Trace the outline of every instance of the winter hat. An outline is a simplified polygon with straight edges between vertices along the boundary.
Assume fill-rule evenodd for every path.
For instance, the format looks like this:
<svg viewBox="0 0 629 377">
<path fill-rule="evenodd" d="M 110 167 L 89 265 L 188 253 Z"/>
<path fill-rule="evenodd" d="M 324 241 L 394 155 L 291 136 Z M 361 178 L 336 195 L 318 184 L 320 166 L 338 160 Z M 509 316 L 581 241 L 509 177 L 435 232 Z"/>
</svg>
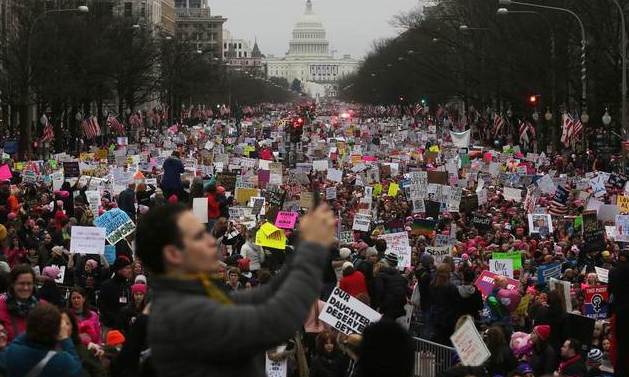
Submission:
<svg viewBox="0 0 629 377">
<path fill-rule="evenodd" d="M 424 253 L 420 259 L 420 262 L 422 266 L 427 267 L 432 266 L 434 263 L 434 257 L 431 255 L 427 253 Z"/>
<path fill-rule="evenodd" d="M 377 250 L 373 247 L 368 247 L 366 250 L 366 256 L 369 257 L 374 256 L 378 256 L 378 254 Z"/>
<path fill-rule="evenodd" d="M 220 194 L 225 194 L 225 190 L 226 191 L 224 187 L 222 186 L 217 186 L 216 189 L 217 189 L 217 193 Z"/>
<path fill-rule="evenodd" d="M 347 261 L 343 263 L 342 267 L 342 271 L 346 271 L 344 270 L 348 268 L 353 268 L 353 264 L 351 262 Z"/>
<path fill-rule="evenodd" d="M 142 293 L 146 295 L 147 290 L 147 286 L 146 284 L 136 283 L 137 284 L 133 284 L 131 287 L 132 294 L 138 293 Z"/>
<path fill-rule="evenodd" d="M 7 218 L 9 221 L 14 220 L 16 219 L 17 215 L 17 214 L 13 212 L 9 212 L 11 213 L 7 214 Z"/>
<path fill-rule="evenodd" d="M 107 332 L 106 337 L 106 342 L 107 346 L 115 347 L 119 345 L 121 345 L 125 342 L 125 338 L 123 334 L 120 331 L 116 330 L 111 330 Z"/>
<path fill-rule="evenodd" d="M 125 256 L 121 256 L 116 258 L 113 265 L 112 266 L 112 271 L 116 272 L 123 268 L 124 268 L 131 265 L 131 263 L 129 259 Z"/>
<path fill-rule="evenodd" d="M 603 354 L 601 350 L 597 348 L 592 348 L 588 353 L 587 358 L 588 356 L 588 361 L 594 363 L 601 363 L 603 358 Z"/>
<path fill-rule="evenodd" d="M 342 247 L 344 248 L 340 248 L 339 253 L 341 259 L 348 259 L 351 254 L 351 250 L 348 248 Z"/>
<path fill-rule="evenodd" d="M 85 264 L 89 266 L 93 269 L 96 269 L 98 266 L 98 262 L 93 259 L 88 259 Z"/>
<path fill-rule="evenodd" d="M 608 257 L 610 256 L 610 252 L 607 250 L 606 250 L 601 253 L 602 257 Z"/>
<path fill-rule="evenodd" d="M 5 226 L 1 224 L 0 225 L 0 241 L 2 241 L 6 239 L 7 235 L 7 230 Z"/>
<path fill-rule="evenodd" d="M 551 327 L 548 325 L 538 325 L 533 328 L 533 332 L 543 341 L 547 341 L 549 339 L 551 332 Z"/>
<path fill-rule="evenodd" d="M 238 266 L 241 271 L 249 271 L 250 267 L 250 262 L 252 261 L 248 258 L 243 258 L 239 260 L 238 261 Z"/>
<path fill-rule="evenodd" d="M 10 273 L 11 269 L 8 263 L 4 261 L 0 261 L 0 270 L 1 272 Z"/>
<path fill-rule="evenodd" d="M 530 373 L 534 373 L 534 371 L 528 363 L 524 362 L 520 364 L 517 369 L 518 372 L 523 374 Z"/>
<path fill-rule="evenodd" d="M 468 261 L 469 259 L 469 255 L 467 253 L 463 253 L 461 257 L 463 261 Z"/>
<path fill-rule="evenodd" d="M 42 274 L 44 276 L 54 280 L 58 278 L 60 274 L 60 269 L 56 266 L 48 266 L 43 269 Z"/>
<path fill-rule="evenodd" d="M 168 203 L 171 204 L 176 204 L 178 203 L 178 199 L 177 195 L 174 194 L 172 195 L 168 198 Z"/>
<path fill-rule="evenodd" d="M 387 253 L 386 255 L 385 253 L 384 261 L 391 267 L 397 267 L 398 261 L 398 256 L 395 254 L 391 253 Z"/>
<path fill-rule="evenodd" d="M 137 283 L 143 284 L 147 284 L 147 279 L 145 275 L 137 275 L 135 278 L 134 283 L 139 284 Z"/>
<path fill-rule="evenodd" d="M 387 376 L 407 376 L 412 375 L 414 355 L 414 344 L 408 332 L 399 325 L 391 320 L 383 320 L 373 323 L 365 329 L 359 351 L 361 356 L 358 362 L 358 370 L 363 373 L 358 373 L 364 377 Z"/>
</svg>

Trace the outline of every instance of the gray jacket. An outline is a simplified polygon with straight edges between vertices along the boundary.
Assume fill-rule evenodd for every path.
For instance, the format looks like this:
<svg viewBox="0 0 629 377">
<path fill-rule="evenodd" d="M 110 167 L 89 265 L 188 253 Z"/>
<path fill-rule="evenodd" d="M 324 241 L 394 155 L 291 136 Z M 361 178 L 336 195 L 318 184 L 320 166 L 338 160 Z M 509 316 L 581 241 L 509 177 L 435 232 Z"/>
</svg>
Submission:
<svg viewBox="0 0 629 377">
<path fill-rule="evenodd" d="M 207 297 L 200 282 L 174 280 L 166 278 L 154 278 L 153 285 L 155 294 L 149 322 L 148 333 L 154 367 L 160 377 L 202 376 L 223 377 L 232 376 L 265 377 L 264 351 L 288 339 L 303 325 L 307 315 L 320 292 L 323 269 L 328 253 L 324 247 L 315 244 L 302 242 L 296 251 L 295 256 L 269 284 L 258 288 L 229 293 L 235 305 L 223 305 Z"/>
</svg>

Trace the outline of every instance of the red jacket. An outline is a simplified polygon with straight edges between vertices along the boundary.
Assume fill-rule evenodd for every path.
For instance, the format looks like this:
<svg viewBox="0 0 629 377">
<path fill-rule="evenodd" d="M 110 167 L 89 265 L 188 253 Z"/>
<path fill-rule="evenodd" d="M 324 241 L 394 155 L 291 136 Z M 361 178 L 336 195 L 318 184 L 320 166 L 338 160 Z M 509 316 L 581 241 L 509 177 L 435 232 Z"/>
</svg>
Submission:
<svg viewBox="0 0 629 377">
<path fill-rule="evenodd" d="M 7 339 L 9 343 L 18 336 L 24 334 L 26 330 L 26 318 L 15 315 L 10 312 L 7 303 L 7 294 L 0 295 L 0 323 L 2 323 L 7 333 Z M 47 302 L 44 300 L 39 300 L 40 303 Z"/>
<path fill-rule="evenodd" d="M 207 199 L 208 197 L 208 219 L 216 219 L 220 217 L 220 207 L 218 201 L 216 197 L 216 194 L 208 194 Z"/>
<path fill-rule="evenodd" d="M 368 294 L 368 292 L 365 278 L 362 272 L 358 271 L 354 271 L 352 274 L 342 277 L 339 284 L 340 288 L 354 297 L 357 297 L 361 294 Z"/>
</svg>

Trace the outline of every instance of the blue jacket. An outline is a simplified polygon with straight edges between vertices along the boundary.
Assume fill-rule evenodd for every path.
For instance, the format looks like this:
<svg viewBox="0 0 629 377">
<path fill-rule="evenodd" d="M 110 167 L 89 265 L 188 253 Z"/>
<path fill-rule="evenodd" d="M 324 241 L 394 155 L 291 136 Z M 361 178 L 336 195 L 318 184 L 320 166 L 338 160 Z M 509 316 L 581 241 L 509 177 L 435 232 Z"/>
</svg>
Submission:
<svg viewBox="0 0 629 377">
<path fill-rule="evenodd" d="M 185 172 L 184 166 L 181 160 L 177 158 L 173 157 L 169 157 L 164 161 L 163 166 L 164 174 L 162 178 L 161 184 L 163 188 L 170 189 L 177 189 L 181 188 L 182 184 L 180 175 Z"/>
<path fill-rule="evenodd" d="M 23 377 L 36 365 L 44 358 L 50 349 L 46 347 L 27 340 L 25 335 L 21 335 L 14 340 L 4 351 L 0 352 L 0 364 L 7 377 Z M 61 349 L 49 360 L 39 377 L 69 377 L 80 376 L 82 372 L 82 365 L 71 339 L 68 338 L 59 343 Z"/>
</svg>

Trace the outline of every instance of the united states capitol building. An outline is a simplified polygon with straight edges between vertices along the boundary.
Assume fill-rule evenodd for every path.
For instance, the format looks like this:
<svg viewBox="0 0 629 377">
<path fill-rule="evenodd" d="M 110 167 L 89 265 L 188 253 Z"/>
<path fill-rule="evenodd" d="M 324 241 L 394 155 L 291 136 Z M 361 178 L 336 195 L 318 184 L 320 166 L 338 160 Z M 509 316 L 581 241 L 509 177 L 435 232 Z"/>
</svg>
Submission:
<svg viewBox="0 0 629 377">
<path fill-rule="evenodd" d="M 311 0 L 307 0 L 304 14 L 297 22 L 292 32 L 292 37 L 289 43 L 289 49 L 286 55 L 282 58 L 270 56 L 264 60 L 268 77 L 279 77 L 286 78 L 290 84 L 296 79 L 301 81 L 304 91 L 313 98 L 334 97 L 337 91 L 336 83 L 343 77 L 352 73 L 358 69 L 360 61 L 346 54 L 341 58 L 335 58 L 330 51 L 330 46 L 326 36 L 326 31 L 319 17 L 315 15 Z"/>
</svg>

